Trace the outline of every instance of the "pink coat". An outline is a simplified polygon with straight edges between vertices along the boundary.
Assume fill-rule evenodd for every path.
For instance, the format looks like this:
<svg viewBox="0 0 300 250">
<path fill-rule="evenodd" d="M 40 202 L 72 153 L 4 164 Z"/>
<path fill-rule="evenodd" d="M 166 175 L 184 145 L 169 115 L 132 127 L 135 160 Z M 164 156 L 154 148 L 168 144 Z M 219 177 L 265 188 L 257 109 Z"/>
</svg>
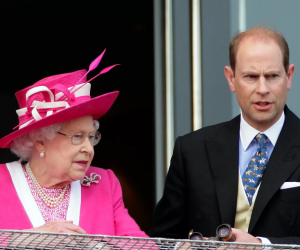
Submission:
<svg viewBox="0 0 300 250">
<path fill-rule="evenodd" d="M 86 175 L 90 177 L 90 173 L 95 173 L 100 175 L 101 179 L 98 184 L 92 183 L 90 187 L 81 186 L 81 204 L 79 226 L 83 228 L 88 234 L 98 234 L 122 236 L 127 236 L 148 237 L 139 227 L 136 223 L 130 216 L 127 210 L 124 206 L 121 187 L 118 180 L 112 171 L 94 167 L 90 167 Z M 9 172 L 5 164 L 0 164 L 0 200 L 2 204 L 0 206 L 0 229 L 22 230 L 31 228 L 33 227 L 27 215 L 17 194 Z"/>
</svg>

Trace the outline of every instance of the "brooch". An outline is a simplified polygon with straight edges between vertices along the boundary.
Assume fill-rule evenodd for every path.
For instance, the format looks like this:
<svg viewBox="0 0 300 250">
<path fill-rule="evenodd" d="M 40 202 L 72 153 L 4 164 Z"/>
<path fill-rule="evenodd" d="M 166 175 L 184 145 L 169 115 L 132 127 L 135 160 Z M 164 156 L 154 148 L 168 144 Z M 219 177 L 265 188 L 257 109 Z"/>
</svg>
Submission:
<svg viewBox="0 0 300 250">
<path fill-rule="evenodd" d="M 91 177 L 86 176 L 80 181 L 81 185 L 86 186 L 90 186 L 92 182 L 93 183 L 99 183 L 100 179 L 101 181 L 101 176 L 95 173 L 91 173 L 90 176 Z"/>
</svg>

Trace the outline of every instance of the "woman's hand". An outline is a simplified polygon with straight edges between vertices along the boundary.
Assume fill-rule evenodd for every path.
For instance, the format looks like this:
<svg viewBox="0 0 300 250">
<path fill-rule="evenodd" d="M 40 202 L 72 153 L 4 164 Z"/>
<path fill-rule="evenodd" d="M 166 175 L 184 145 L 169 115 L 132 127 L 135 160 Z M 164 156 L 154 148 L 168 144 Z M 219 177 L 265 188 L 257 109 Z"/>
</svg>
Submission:
<svg viewBox="0 0 300 250">
<path fill-rule="evenodd" d="M 65 233 L 69 233 L 86 234 L 86 233 L 82 228 L 78 226 L 73 224 L 73 221 L 67 220 L 58 220 L 54 221 L 49 221 L 47 222 L 42 226 L 35 228 L 33 228 L 25 231 L 45 232 Z"/>
</svg>

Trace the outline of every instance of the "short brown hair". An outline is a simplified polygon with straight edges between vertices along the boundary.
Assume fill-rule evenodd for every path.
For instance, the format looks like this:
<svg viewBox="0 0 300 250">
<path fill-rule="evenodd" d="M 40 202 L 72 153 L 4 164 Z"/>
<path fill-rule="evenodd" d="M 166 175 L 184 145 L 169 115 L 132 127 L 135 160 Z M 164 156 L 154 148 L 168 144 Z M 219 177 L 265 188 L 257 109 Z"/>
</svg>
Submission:
<svg viewBox="0 0 300 250">
<path fill-rule="evenodd" d="M 285 69 L 286 73 L 288 73 L 289 61 L 289 48 L 287 43 L 283 35 L 278 32 L 274 30 L 270 29 L 260 26 L 256 26 L 244 32 L 240 33 L 239 33 L 233 37 L 230 43 L 229 48 L 229 56 L 230 64 L 234 75 L 236 64 L 236 57 L 238 49 L 238 47 L 241 41 L 246 37 L 254 37 L 257 39 L 266 40 L 270 39 L 277 43 L 279 46 L 281 50 L 283 57 L 283 65 Z"/>
</svg>

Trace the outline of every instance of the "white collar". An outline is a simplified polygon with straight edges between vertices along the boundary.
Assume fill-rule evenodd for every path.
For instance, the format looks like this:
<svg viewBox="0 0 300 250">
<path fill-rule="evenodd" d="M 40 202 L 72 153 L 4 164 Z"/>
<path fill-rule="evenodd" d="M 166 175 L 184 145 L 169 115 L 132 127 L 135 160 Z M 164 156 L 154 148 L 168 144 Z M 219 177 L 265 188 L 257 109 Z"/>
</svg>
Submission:
<svg viewBox="0 0 300 250">
<path fill-rule="evenodd" d="M 16 162 L 6 163 L 6 165 L 10 174 L 17 193 L 24 208 L 34 228 L 35 227 L 39 227 L 46 223 L 40 211 L 32 194 L 25 176 L 23 172 L 22 167 L 20 161 L 14 161 Z M 74 225 L 79 225 L 80 214 L 81 200 L 81 186 L 79 180 L 71 183 L 71 188 L 70 199 L 68 208 L 67 213 L 66 220 L 72 220 Z"/>
<path fill-rule="evenodd" d="M 282 114 L 278 121 L 265 131 L 263 132 L 257 130 L 248 124 L 244 119 L 242 114 L 241 112 L 240 118 L 241 116 L 240 123 L 240 137 L 243 148 L 246 151 L 250 144 L 254 138 L 258 133 L 262 133 L 266 135 L 269 139 L 273 146 L 274 147 L 276 143 L 282 128 L 285 120 L 285 115 L 283 111 Z"/>
</svg>

